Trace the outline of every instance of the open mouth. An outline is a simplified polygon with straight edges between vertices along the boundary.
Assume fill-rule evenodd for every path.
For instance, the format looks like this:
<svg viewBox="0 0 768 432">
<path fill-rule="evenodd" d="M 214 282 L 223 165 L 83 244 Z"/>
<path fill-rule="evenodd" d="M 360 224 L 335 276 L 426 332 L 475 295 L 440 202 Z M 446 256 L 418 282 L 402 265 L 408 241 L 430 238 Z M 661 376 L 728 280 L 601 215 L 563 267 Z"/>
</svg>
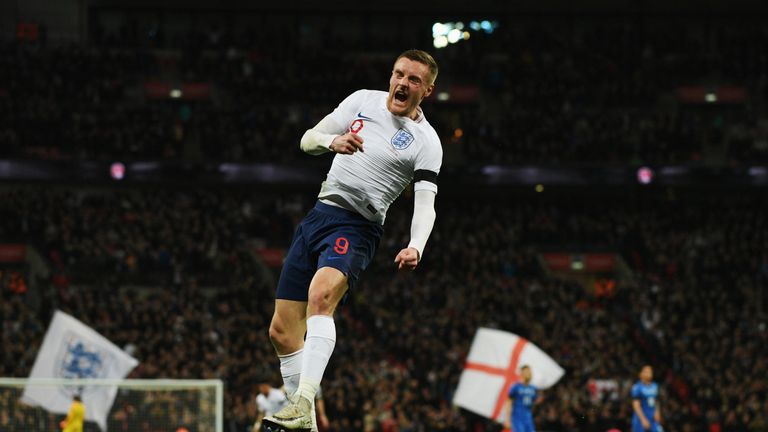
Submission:
<svg viewBox="0 0 768 432">
<path fill-rule="evenodd" d="M 403 90 L 398 90 L 394 93 L 394 97 L 397 101 L 402 102 L 406 102 L 408 98 L 407 92 Z"/>
</svg>

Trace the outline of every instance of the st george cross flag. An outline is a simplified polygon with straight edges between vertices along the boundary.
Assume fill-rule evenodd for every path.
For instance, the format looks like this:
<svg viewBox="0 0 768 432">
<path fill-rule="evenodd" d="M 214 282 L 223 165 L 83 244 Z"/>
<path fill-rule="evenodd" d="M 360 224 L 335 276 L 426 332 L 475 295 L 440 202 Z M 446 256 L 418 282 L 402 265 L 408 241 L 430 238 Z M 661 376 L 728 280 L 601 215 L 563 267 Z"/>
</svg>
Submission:
<svg viewBox="0 0 768 432">
<path fill-rule="evenodd" d="M 509 387 L 519 380 L 519 368 L 524 365 L 530 366 L 532 373 L 532 385 L 539 389 L 546 389 L 555 384 L 564 374 L 564 370 L 550 357 L 534 344 L 515 334 L 490 328 L 479 328 L 472 343 L 453 401 L 455 405 L 502 423 L 504 419 L 503 406 L 508 397 Z"/>
<path fill-rule="evenodd" d="M 54 378 L 81 379 L 102 378 L 123 379 L 139 362 L 91 328 L 71 316 L 60 311 L 56 311 L 39 350 L 29 378 Z M 27 385 L 22 396 L 22 402 L 34 406 L 39 406 L 51 412 L 66 414 L 75 394 L 79 394 L 85 407 L 86 415 L 85 419 L 96 422 L 103 432 L 107 430 L 107 417 L 114 401 L 117 391 L 117 386 L 72 386 L 64 385 L 53 387 L 37 385 Z"/>
</svg>

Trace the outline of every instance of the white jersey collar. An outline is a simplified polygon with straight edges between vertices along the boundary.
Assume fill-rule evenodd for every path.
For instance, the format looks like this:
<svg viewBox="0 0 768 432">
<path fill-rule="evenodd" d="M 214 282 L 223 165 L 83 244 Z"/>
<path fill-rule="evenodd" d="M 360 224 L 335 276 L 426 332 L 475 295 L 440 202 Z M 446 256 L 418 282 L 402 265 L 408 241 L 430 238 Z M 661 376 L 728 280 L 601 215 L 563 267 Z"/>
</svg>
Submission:
<svg viewBox="0 0 768 432">
<path fill-rule="evenodd" d="M 414 120 L 407 116 L 398 116 L 390 112 L 386 105 L 385 105 L 383 109 L 388 113 L 394 117 L 402 120 L 419 124 L 420 123 L 422 123 L 425 118 L 423 111 L 420 106 L 417 107 L 418 115 L 418 117 Z"/>
</svg>

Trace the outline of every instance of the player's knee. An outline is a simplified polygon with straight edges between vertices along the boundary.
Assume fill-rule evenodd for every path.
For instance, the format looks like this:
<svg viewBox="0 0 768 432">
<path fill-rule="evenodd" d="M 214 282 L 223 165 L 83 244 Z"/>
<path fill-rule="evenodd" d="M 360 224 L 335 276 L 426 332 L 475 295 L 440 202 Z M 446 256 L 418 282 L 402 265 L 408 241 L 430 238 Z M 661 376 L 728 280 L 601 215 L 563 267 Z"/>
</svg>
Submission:
<svg viewBox="0 0 768 432">
<path fill-rule="evenodd" d="M 278 352 L 285 352 L 289 351 L 292 347 L 293 343 L 291 335 L 284 326 L 277 321 L 273 320 L 269 328 L 269 337 L 273 345 Z"/>
<path fill-rule="evenodd" d="M 339 296 L 335 289 L 331 287 L 317 287 L 309 291 L 308 306 L 308 315 L 313 315 L 317 314 L 326 315 L 332 315 L 335 309 Z"/>
<path fill-rule="evenodd" d="M 269 328 L 268 332 L 270 340 L 276 347 L 281 342 L 284 337 L 284 332 L 279 325 L 272 321 Z"/>
</svg>

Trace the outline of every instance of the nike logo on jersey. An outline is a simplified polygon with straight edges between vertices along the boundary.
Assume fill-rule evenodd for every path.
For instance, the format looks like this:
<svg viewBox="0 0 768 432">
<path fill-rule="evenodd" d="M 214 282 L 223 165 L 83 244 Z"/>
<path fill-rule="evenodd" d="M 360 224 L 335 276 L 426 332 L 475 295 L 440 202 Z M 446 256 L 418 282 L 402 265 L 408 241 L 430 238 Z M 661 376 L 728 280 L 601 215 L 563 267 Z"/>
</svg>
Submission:
<svg viewBox="0 0 768 432">
<path fill-rule="evenodd" d="M 364 126 L 364 121 L 362 120 L 370 121 L 374 121 L 371 118 L 366 116 L 362 115 L 362 112 L 359 112 L 356 117 L 356 118 L 351 124 L 348 130 L 353 133 L 357 133 L 361 130 L 362 130 Z"/>
<path fill-rule="evenodd" d="M 360 119 L 366 120 L 373 121 L 373 119 L 369 117 L 362 115 L 362 112 L 359 112 L 356 117 Z"/>
</svg>

